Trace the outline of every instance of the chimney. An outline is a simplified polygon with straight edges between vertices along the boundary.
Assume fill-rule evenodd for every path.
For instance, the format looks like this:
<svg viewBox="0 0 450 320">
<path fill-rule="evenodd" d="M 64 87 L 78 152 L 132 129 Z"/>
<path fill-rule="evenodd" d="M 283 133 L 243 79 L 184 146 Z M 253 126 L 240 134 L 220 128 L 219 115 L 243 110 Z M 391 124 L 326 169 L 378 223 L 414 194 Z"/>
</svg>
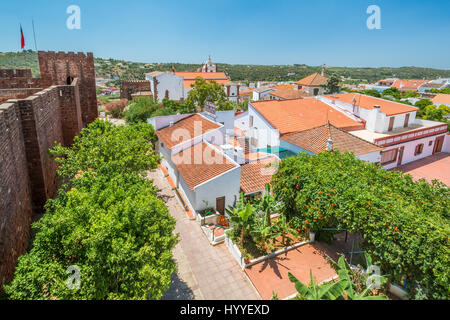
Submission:
<svg viewBox="0 0 450 320">
<path fill-rule="evenodd" d="M 169 126 L 169 127 L 173 127 L 174 125 L 174 121 L 170 121 Z"/>
</svg>

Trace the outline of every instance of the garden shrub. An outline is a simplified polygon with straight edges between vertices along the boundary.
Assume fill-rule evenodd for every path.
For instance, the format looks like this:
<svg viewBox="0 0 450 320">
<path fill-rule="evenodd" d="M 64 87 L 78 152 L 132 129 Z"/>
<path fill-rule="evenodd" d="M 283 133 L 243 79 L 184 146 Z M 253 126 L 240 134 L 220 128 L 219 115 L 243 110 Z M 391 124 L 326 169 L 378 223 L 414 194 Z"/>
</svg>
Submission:
<svg viewBox="0 0 450 320">
<path fill-rule="evenodd" d="M 32 226 L 38 230 L 31 250 L 19 259 L 13 281 L 5 286 L 5 291 L 11 299 L 160 299 L 171 284 L 171 277 L 176 269 L 171 252 L 177 241 L 177 236 L 173 234 L 176 221 L 170 215 L 163 201 L 157 197 L 157 190 L 152 183 L 144 178 L 145 171 L 156 167 L 159 159 L 152 148 L 156 138 L 152 127 L 148 123 L 129 126 L 115 126 L 108 122 L 97 120 L 82 131 L 81 137 L 75 137 L 73 148 L 55 147 L 51 152 L 56 158 L 59 165 L 58 174 L 67 180 L 55 199 L 49 200 L 46 205 L 46 214 Z M 69 289 L 66 282 L 70 275 L 66 271 L 69 266 L 77 266 L 80 270 L 80 289 Z"/>
<path fill-rule="evenodd" d="M 450 295 L 449 277 L 450 273 L 449 218 L 449 188 L 435 180 L 431 185 L 425 181 L 413 182 L 412 177 L 397 171 L 387 171 L 375 164 L 368 164 L 355 158 L 353 154 L 335 151 L 312 156 L 305 153 L 284 160 L 273 180 L 273 186 L 276 197 L 283 202 L 286 214 L 313 231 L 333 227 L 361 234 L 365 241 L 363 247 L 394 283 L 406 278 L 410 284 L 418 283 L 429 299 L 448 299 Z"/>
</svg>

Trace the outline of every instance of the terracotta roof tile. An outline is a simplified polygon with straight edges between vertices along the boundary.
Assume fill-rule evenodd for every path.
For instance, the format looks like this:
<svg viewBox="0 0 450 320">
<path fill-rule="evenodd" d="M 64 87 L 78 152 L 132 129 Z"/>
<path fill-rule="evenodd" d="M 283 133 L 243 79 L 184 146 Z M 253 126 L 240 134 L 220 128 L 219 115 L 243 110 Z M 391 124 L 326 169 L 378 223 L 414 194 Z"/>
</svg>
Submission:
<svg viewBox="0 0 450 320">
<path fill-rule="evenodd" d="M 252 193 L 264 190 L 266 184 L 271 183 L 272 177 L 277 171 L 277 167 L 272 167 L 274 166 L 266 167 L 273 163 L 280 162 L 276 157 L 272 156 L 270 158 L 258 161 L 248 163 L 241 166 L 241 189 L 245 194 Z"/>
<path fill-rule="evenodd" d="M 284 100 L 278 100 L 251 102 L 251 104 L 268 122 L 282 134 L 296 132 L 313 128 L 326 124 L 328 120 L 334 125 L 347 131 L 354 130 L 361 130 L 365 128 L 365 124 L 352 119 L 322 102 L 314 98 L 306 99 Z"/>
<path fill-rule="evenodd" d="M 392 86 L 393 87 L 397 88 L 402 91 L 417 91 L 420 86 L 427 83 L 429 81 L 427 80 L 402 80 L 398 79 L 400 80 L 396 80 Z"/>
<path fill-rule="evenodd" d="M 179 172 L 190 189 L 193 190 L 197 186 L 209 180 L 234 168 L 238 167 L 238 165 L 232 162 L 221 153 L 216 151 L 216 150 L 205 143 L 202 142 L 171 157 Z"/>
<path fill-rule="evenodd" d="M 327 124 L 322 126 L 307 130 L 281 136 L 281 139 L 308 151 L 312 152 L 316 154 L 326 151 L 328 140 L 331 136 L 333 143 L 333 148 L 343 152 L 347 151 L 352 152 L 357 156 L 383 150 L 383 148 L 381 148 L 376 145 L 359 138 L 330 124 Z"/>
<path fill-rule="evenodd" d="M 271 88 L 278 90 L 283 89 L 294 89 L 294 85 L 292 84 L 279 84 L 281 85 L 277 85 Z"/>
<path fill-rule="evenodd" d="M 283 99 L 296 99 L 306 97 L 310 95 L 304 90 L 286 89 L 277 89 L 269 94 Z"/>
<path fill-rule="evenodd" d="M 307 77 L 304 78 L 296 82 L 296 84 L 303 86 L 322 86 L 327 84 L 329 79 L 316 72 Z"/>
<path fill-rule="evenodd" d="M 388 116 L 390 116 L 405 113 L 413 112 L 418 110 L 418 108 L 408 105 L 387 100 L 364 95 L 352 93 L 344 94 L 330 95 L 325 97 L 332 100 L 341 101 L 350 104 L 356 103 L 356 105 L 366 109 L 372 110 L 375 105 L 380 105 L 380 111 Z"/>
<path fill-rule="evenodd" d="M 433 103 L 442 104 L 450 105 L 450 94 L 437 94 L 437 96 L 432 99 L 432 101 Z"/>
<path fill-rule="evenodd" d="M 162 129 L 156 131 L 158 138 L 170 149 L 175 146 L 187 140 L 183 140 L 184 137 L 178 137 L 178 139 L 174 139 L 172 138 L 175 131 L 183 129 L 186 130 L 189 135 L 190 139 L 203 134 L 209 131 L 216 129 L 220 127 L 220 125 L 207 119 L 202 116 L 198 114 L 194 114 L 177 122 L 171 127 L 169 126 Z"/>
</svg>

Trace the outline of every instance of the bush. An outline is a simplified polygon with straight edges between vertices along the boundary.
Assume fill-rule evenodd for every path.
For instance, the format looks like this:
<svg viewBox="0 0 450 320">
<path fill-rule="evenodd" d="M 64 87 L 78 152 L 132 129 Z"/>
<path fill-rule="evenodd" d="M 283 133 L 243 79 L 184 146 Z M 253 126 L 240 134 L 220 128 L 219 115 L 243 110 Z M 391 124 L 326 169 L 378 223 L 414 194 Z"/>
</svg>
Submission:
<svg viewBox="0 0 450 320">
<path fill-rule="evenodd" d="M 295 217 L 313 231 L 333 227 L 361 234 L 365 240 L 363 247 L 393 282 L 397 282 L 405 278 L 410 283 L 418 283 L 429 299 L 448 299 L 450 295 L 450 288 L 449 284 L 450 268 L 449 260 L 450 254 L 449 238 L 450 230 L 448 209 L 450 205 L 449 190 L 445 185 L 437 181 L 430 185 L 425 181 L 413 182 L 411 177 L 397 171 L 387 171 L 374 164 L 368 164 L 355 158 L 353 154 L 333 152 L 311 156 L 305 153 L 286 159 L 281 163 L 278 173 L 274 176 L 273 185 L 276 197 L 283 202 L 287 215 Z"/>
<path fill-rule="evenodd" d="M 134 123 L 143 122 L 147 122 L 147 119 L 151 118 L 153 114 L 158 108 L 158 104 L 151 98 L 139 97 L 132 100 L 126 111 L 125 116 L 126 122 L 130 124 Z"/>
<path fill-rule="evenodd" d="M 112 100 L 108 103 L 105 106 L 105 110 L 111 114 L 114 118 L 121 118 L 123 115 L 124 110 L 128 104 L 128 100 L 126 99 L 119 99 L 117 100 Z"/>
<path fill-rule="evenodd" d="M 173 235 L 175 221 L 170 215 L 162 200 L 156 196 L 157 190 L 143 175 L 145 171 L 156 167 L 159 157 L 153 152 L 153 144 L 156 139 L 153 129 L 148 123 L 129 126 L 114 126 L 109 122 L 97 120 L 82 131 L 81 137 L 76 137 L 72 148 L 56 147 L 50 152 L 56 157 L 59 165 L 58 174 L 68 180 L 56 198 L 47 202 L 45 215 L 32 227 L 38 230 L 32 250 L 19 259 L 13 281 L 5 286 L 5 292 L 13 299 L 160 299 L 171 284 L 171 276 L 176 271 L 171 252 L 177 241 L 177 236 Z M 73 291 L 66 286 L 70 275 L 65 271 L 71 266 L 79 266 L 81 286 Z"/>
</svg>

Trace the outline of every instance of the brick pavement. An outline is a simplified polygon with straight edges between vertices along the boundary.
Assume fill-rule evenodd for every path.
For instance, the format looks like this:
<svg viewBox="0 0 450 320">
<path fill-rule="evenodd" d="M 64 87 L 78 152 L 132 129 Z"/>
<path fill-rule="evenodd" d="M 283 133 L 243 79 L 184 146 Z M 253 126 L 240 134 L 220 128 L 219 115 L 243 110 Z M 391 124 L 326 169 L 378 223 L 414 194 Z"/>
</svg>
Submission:
<svg viewBox="0 0 450 320">
<path fill-rule="evenodd" d="M 178 269 L 173 286 L 166 295 L 165 299 L 187 299 L 226 300 L 261 300 L 258 293 L 232 256 L 224 243 L 216 246 L 211 245 L 199 226 L 198 222 L 190 220 L 178 202 L 175 195 L 161 171 L 157 169 L 149 173 L 148 178 L 154 180 L 154 184 L 160 189 L 159 195 L 163 197 L 171 214 L 177 221 L 175 232 L 179 234 L 180 241 L 174 251 L 174 257 L 177 263 Z"/>
</svg>

